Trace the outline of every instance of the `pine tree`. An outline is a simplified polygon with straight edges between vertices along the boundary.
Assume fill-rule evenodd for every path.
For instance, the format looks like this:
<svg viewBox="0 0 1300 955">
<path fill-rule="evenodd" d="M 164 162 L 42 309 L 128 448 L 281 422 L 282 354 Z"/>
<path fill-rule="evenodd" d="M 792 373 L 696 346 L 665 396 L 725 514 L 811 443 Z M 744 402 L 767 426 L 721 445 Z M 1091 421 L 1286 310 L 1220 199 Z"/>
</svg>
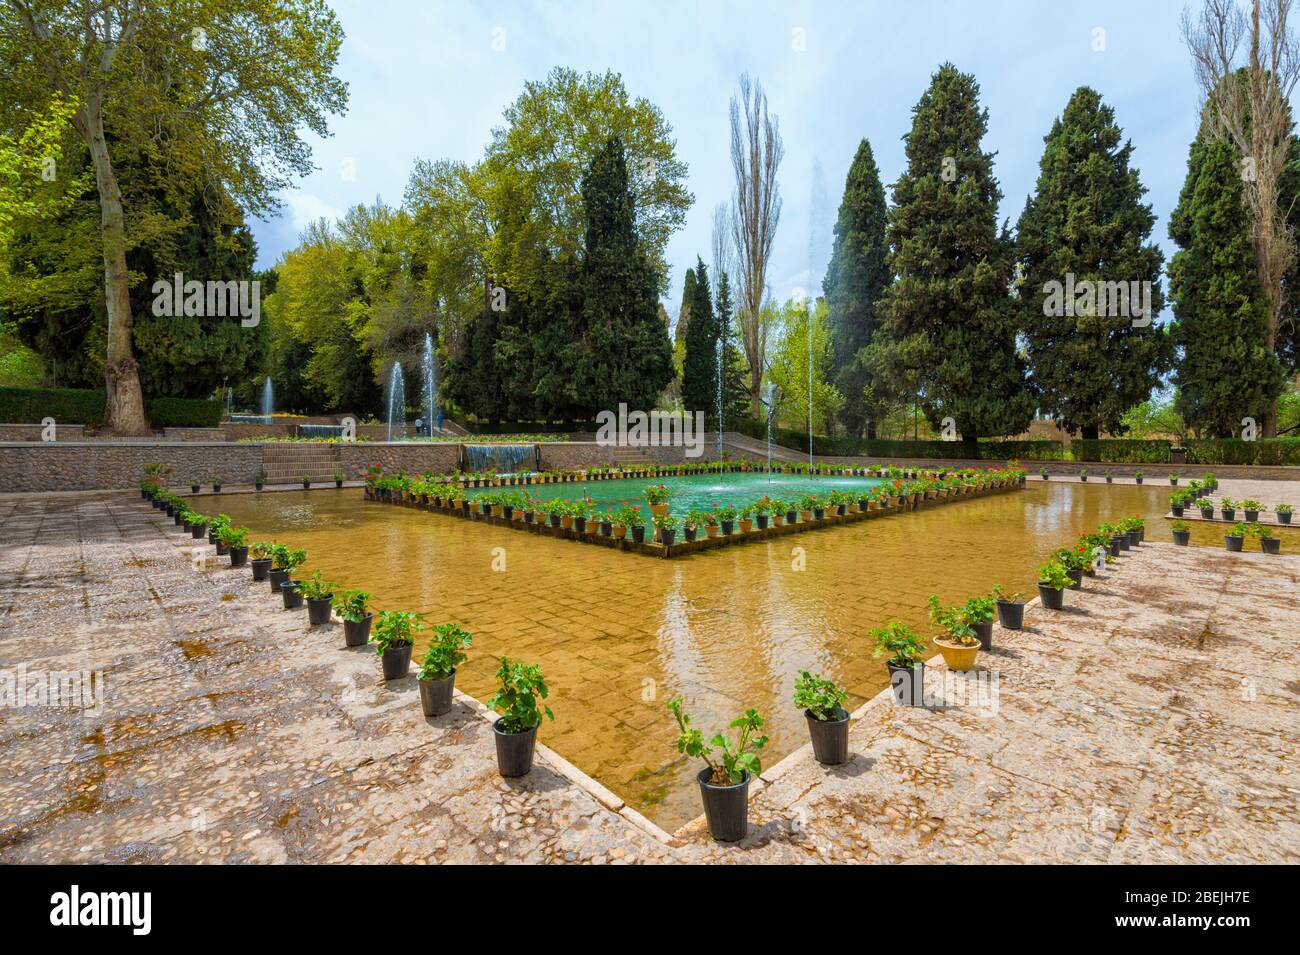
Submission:
<svg viewBox="0 0 1300 955">
<path fill-rule="evenodd" d="M 723 339 L 723 425 L 749 415 L 750 411 L 748 364 L 736 342 L 736 331 L 733 321 L 733 305 L 731 297 L 729 276 L 725 270 L 716 277 L 717 287 L 715 306 L 715 319 Z"/>
<path fill-rule="evenodd" d="M 849 171 L 835 229 L 834 245 L 825 283 L 825 294 L 830 310 L 832 349 L 832 375 L 844 401 L 838 416 L 848 435 L 876 437 L 876 421 L 882 412 L 881 399 L 887 391 L 875 378 L 861 353 L 870 343 L 878 322 L 877 303 L 892 279 L 887 260 L 887 211 L 884 191 L 869 141 L 862 139 Z"/>
<path fill-rule="evenodd" d="M 630 187 L 623 144 L 618 137 L 611 138 L 591 162 L 581 185 L 586 219 L 585 247 L 580 280 L 582 299 L 576 339 L 583 344 L 572 376 L 575 392 L 591 412 L 616 409 L 621 401 L 633 409 L 653 409 L 662 390 L 672 378 L 672 348 L 666 329 L 659 317 L 656 275 L 652 263 L 637 242 L 633 196 Z"/>
<path fill-rule="evenodd" d="M 692 299 L 686 305 L 689 309 L 689 319 L 686 331 L 682 395 L 684 409 L 689 412 L 703 411 L 709 416 L 716 416 L 717 392 L 717 358 L 718 330 L 712 302 L 707 267 L 697 256 Z"/>
<path fill-rule="evenodd" d="M 1189 173 L 1170 225 L 1170 235 L 1183 248 L 1174 255 L 1170 270 L 1170 290 L 1177 322 L 1173 336 L 1183 352 L 1174 377 L 1179 389 L 1176 406 L 1187 425 L 1205 436 L 1226 437 L 1236 435 L 1245 416 L 1260 420 L 1282 390 L 1286 376 L 1280 360 L 1267 347 L 1268 303 L 1258 283 L 1249 231 L 1236 150 L 1229 144 L 1198 139 L 1191 147 Z"/>
<path fill-rule="evenodd" d="M 982 436 L 1016 434 L 1027 428 L 1035 407 L 1026 387 L 1024 363 L 1015 349 L 1015 326 L 1008 288 L 1011 266 L 1007 238 L 998 234 L 995 215 L 1001 194 L 992 169 L 992 154 L 979 149 L 987 127 L 987 112 L 979 106 L 975 79 L 944 63 L 914 109 L 914 121 L 906 140 L 907 168 L 894 185 L 889 233 L 891 250 L 888 261 L 897 278 L 882 300 L 882 322 L 870 349 L 873 367 L 900 391 L 913 389 L 930 424 L 938 430 L 949 416 L 967 444 Z"/>
<path fill-rule="evenodd" d="M 1022 272 L 1022 328 L 1026 338 L 1031 375 L 1040 410 L 1059 419 L 1066 429 L 1095 440 L 1101 431 L 1119 432 L 1125 411 L 1149 397 L 1172 358 L 1167 338 L 1153 320 L 1163 306 L 1159 277 L 1163 259 L 1159 249 L 1148 241 L 1156 215 L 1140 200 L 1146 191 L 1130 162 L 1133 150 L 1098 93 L 1087 87 L 1078 88 L 1046 137 L 1035 194 L 1028 199 L 1017 228 L 1017 253 Z M 1074 301 L 1065 299 L 1074 290 Z"/>
</svg>

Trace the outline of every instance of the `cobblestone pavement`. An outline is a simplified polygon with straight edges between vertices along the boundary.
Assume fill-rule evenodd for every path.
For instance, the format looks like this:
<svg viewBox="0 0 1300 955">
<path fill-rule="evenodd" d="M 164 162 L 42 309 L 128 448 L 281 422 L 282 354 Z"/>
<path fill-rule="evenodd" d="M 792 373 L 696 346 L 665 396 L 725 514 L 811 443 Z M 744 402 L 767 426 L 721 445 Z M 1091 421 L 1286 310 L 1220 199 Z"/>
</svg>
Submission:
<svg viewBox="0 0 1300 955">
<path fill-rule="evenodd" d="M 995 651 L 981 656 L 984 684 L 961 701 L 936 660 L 928 682 L 948 702 L 914 710 L 872 700 L 851 724 L 851 762 L 835 769 L 816 764 L 805 747 L 771 768 L 753 788 L 750 835 L 734 847 L 710 842 L 697 820 L 667 845 L 611 795 L 544 750 L 531 777 L 507 783 L 497 773 L 490 728 L 475 701 L 463 697 L 448 718 L 423 719 L 413 678 L 383 684 L 373 652 L 345 649 L 338 626 L 308 629 L 304 611 L 287 612 L 244 570 L 190 564 L 187 539 L 162 514 L 123 494 L 0 498 L 0 674 L 99 671 L 95 710 L 43 705 L 0 710 L 0 862 L 146 861 L 575 862 L 1291 862 L 1300 861 L 1297 694 L 1300 558 L 1146 544 L 1068 597 L 1064 613 L 1029 607 L 1024 631 L 995 630 Z"/>
<path fill-rule="evenodd" d="M 52 499 L 8 497 L 0 505 L 0 675 L 24 666 L 29 680 L 54 672 L 99 671 L 104 675 L 100 710 L 34 705 L 0 711 L 0 862 L 559 862 L 650 861 L 670 858 L 667 847 L 557 772 L 563 761 L 540 764 L 524 780 L 506 781 L 497 774 L 491 726 L 467 697 L 446 718 L 424 720 L 414 677 L 384 684 L 372 649 L 346 649 L 339 625 L 308 629 L 305 611 L 285 612 L 264 583 L 254 584 L 248 569 L 230 569 L 225 558 L 197 571 L 184 550 L 190 538 L 138 498 L 107 494 Z"/>
<path fill-rule="evenodd" d="M 981 654 L 980 669 L 998 674 L 996 698 L 943 688 L 945 670 L 936 665 L 926 680 L 952 703 L 923 709 L 895 707 L 888 698 L 867 703 L 851 726 L 849 763 L 835 768 L 817 765 L 806 747 L 770 769 L 751 807 L 749 836 L 732 848 L 709 843 L 698 821 L 679 831 L 688 855 L 737 862 L 843 861 L 892 862 L 1228 863 L 1300 861 L 1299 707 L 1300 559 L 1149 543 L 1119 559 L 1118 568 L 1085 581 L 1083 591 L 1067 591 L 1064 612 L 1027 607 L 1025 630 L 995 629 L 993 652 Z"/>
</svg>

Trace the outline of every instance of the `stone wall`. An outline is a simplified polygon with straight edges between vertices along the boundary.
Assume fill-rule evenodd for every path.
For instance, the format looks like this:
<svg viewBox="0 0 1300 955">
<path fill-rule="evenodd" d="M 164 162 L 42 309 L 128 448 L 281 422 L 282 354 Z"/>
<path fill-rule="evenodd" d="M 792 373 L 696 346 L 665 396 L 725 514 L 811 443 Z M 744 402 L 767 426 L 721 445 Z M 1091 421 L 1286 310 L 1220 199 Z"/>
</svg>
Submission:
<svg viewBox="0 0 1300 955">
<path fill-rule="evenodd" d="M 135 487 L 142 476 L 146 462 L 162 461 L 174 467 L 172 483 L 186 483 L 198 476 L 206 483 L 219 474 L 230 484 L 250 483 L 261 466 L 262 454 L 260 445 L 203 444 L 183 442 L 123 443 L 53 442 L 49 443 L 0 443 L 0 492 L 93 490 Z"/>
<path fill-rule="evenodd" d="M 43 425 L 37 424 L 8 423 L 0 423 L 0 442 L 12 441 L 17 442 L 37 442 L 42 440 Z M 78 424 L 56 424 L 56 435 L 60 440 L 69 441 L 81 440 L 84 436 L 84 425 Z"/>
</svg>

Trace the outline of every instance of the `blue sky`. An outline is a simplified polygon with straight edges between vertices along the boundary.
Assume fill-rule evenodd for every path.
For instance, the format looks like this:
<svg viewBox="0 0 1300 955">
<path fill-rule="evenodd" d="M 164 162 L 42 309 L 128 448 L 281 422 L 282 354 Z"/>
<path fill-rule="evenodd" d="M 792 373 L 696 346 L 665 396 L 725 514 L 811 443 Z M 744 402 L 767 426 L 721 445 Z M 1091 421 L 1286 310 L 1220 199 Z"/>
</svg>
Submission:
<svg viewBox="0 0 1300 955">
<path fill-rule="evenodd" d="M 727 111 L 739 74 L 747 70 L 763 83 L 784 137 L 785 159 L 778 176 L 785 204 L 768 279 L 778 299 L 815 284 L 826 264 L 845 175 L 860 138 L 870 139 L 887 188 L 904 168 L 902 137 L 910 126 L 910 110 L 944 60 L 977 77 L 990 121 L 984 148 L 996 151 L 995 167 L 1004 195 L 1000 215 L 1014 222 L 1035 182 L 1043 137 L 1078 85 L 1090 85 L 1101 93 L 1136 148 L 1134 160 L 1159 220 L 1152 236 L 1170 256 L 1167 222 L 1183 181 L 1187 149 L 1195 128 L 1199 100 L 1178 28 L 1183 4 L 1174 0 L 983 0 L 973 3 L 887 0 L 806 3 L 720 2 L 417 2 L 413 0 L 334 0 L 346 36 L 337 73 L 351 86 L 348 114 L 332 122 L 333 137 L 312 141 L 318 171 L 284 194 L 281 217 L 253 225 L 264 267 L 296 244 L 301 227 L 317 217 L 335 218 L 351 205 L 380 198 L 398 205 L 414 159 L 447 157 L 470 162 L 480 157 L 493 127 L 527 80 L 542 78 L 555 66 L 620 73 L 630 93 L 654 101 L 671 125 L 696 203 L 667 248 L 674 284 L 664 301 L 674 313 L 684 271 L 700 254 L 707 262 L 713 207 L 731 196 Z M 504 30 L 504 52 L 492 49 L 495 30 Z"/>
</svg>

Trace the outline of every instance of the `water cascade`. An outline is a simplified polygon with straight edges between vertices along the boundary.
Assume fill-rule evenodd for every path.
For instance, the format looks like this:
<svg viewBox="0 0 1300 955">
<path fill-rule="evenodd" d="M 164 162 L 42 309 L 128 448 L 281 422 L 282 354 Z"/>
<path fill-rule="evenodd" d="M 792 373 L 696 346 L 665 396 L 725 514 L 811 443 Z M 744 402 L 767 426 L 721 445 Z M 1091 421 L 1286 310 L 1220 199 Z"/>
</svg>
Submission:
<svg viewBox="0 0 1300 955">
<path fill-rule="evenodd" d="M 387 411 L 387 439 L 390 443 L 393 439 L 393 427 L 395 418 L 403 430 L 405 426 L 405 389 L 402 369 L 400 362 L 394 361 L 389 377 L 386 407 Z"/>
<path fill-rule="evenodd" d="M 483 445 L 465 444 L 463 448 L 465 469 L 472 472 L 489 471 L 507 474 L 533 470 L 536 454 L 536 446 L 532 444 L 491 444 Z"/>
</svg>

